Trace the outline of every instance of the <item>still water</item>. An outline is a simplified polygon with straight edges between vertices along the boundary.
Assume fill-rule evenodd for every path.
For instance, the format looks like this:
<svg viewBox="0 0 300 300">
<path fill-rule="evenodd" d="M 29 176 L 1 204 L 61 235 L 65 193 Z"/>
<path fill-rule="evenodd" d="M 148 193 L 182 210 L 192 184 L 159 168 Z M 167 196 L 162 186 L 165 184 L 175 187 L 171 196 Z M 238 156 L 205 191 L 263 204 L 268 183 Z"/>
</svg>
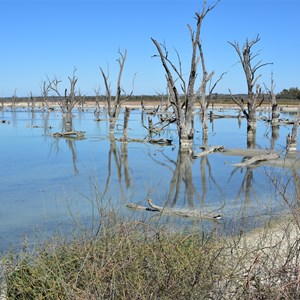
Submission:
<svg viewBox="0 0 300 300">
<path fill-rule="evenodd" d="M 100 121 L 95 121 L 93 110 L 73 111 L 72 126 L 74 130 L 85 132 L 85 138 L 81 140 L 55 138 L 51 134 L 62 131 L 64 125 L 62 116 L 59 110 L 49 112 L 40 110 L 14 109 L 4 108 L 0 113 L 0 135 L 1 139 L 0 156 L 1 167 L 0 172 L 0 250 L 6 249 L 10 244 L 15 245 L 21 243 L 25 235 L 31 236 L 36 230 L 51 234 L 59 225 L 68 224 L 74 219 L 91 220 L 99 206 L 112 205 L 123 216 L 147 218 L 151 212 L 138 213 L 130 211 L 125 204 L 129 202 L 147 206 L 147 198 L 151 198 L 156 205 L 187 209 L 216 210 L 224 216 L 221 222 L 226 226 L 235 223 L 245 227 L 254 226 L 253 218 L 258 216 L 271 217 L 285 210 L 284 203 L 274 185 L 274 178 L 280 178 L 281 182 L 289 182 L 293 191 L 291 176 L 289 170 L 264 166 L 255 168 L 237 168 L 231 165 L 242 161 L 243 157 L 226 155 L 217 153 L 195 159 L 179 153 L 176 128 L 173 123 L 161 133 L 160 137 L 171 139 L 175 145 L 167 146 L 138 142 L 121 143 L 108 137 L 108 124 L 105 109 L 100 114 Z M 247 149 L 246 121 L 235 118 L 216 119 L 209 124 L 208 146 L 221 145 L 228 149 L 234 148 Z M 284 151 L 286 135 L 291 131 L 291 126 L 280 126 L 278 139 L 271 141 L 271 130 L 267 122 L 257 121 L 256 149 L 269 149 L 273 147 L 278 151 Z M 152 118 L 154 124 L 159 120 L 153 115 L 142 114 L 140 110 L 132 110 L 130 116 L 128 138 L 143 139 L 147 137 L 148 116 Z M 200 120 L 196 112 L 195 121 L 196 133 L 194 151 L 199 153 L 202 142 Z M 121 137 L 122 133 L 123 116 L 121 112 L 115 132 L 115 137 Z M 168 216 L 164 222 L 182 222 L 187 224 L 192 221 L 176 217 Z M 214 113 L 237 115 L 237 110 L 216 112 Z"/>
</svg>

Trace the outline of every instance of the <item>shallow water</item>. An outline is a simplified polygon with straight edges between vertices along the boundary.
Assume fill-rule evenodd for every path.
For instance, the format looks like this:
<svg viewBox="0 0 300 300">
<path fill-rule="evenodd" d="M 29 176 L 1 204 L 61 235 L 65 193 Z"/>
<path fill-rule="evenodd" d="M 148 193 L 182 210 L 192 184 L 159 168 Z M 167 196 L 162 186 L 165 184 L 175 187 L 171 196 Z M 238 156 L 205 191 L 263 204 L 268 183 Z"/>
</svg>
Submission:
<svg viewBox="0 0 300 300">
<path fill-rule="evenodd" d="M 96 122 L 93 110 L 81 112 L 74 110 L 72 124 L 74 130 L 85 131 L 85 140 L 74 140 L 52 137 L 51 133 L 63 131 L 64 122 L 60 111 L 46 112 L 39 110 L 32 111 L 25 109 L 10 110 L 6 108 L 0 112 L 0 121 L 7 121 L 0 124 L 1 147 L 0 152 L 1 171 L 0 200 L 0 250 L 6 249 L 10 243 L 17 246 L 27 233 L 30 237 L 34 228 L 50 234 L 61 224 L 70 224 L 76 219 L 90 220 L 95 213 L 98 204 L 108 203 L 115 206 L 120 214 L 133 218 L 138 217 L 147 218 L 151 212 L 144 213 L 132 212 L 124 206 L 128 201 L 147 206 L 147 198 L 151 197 L 156 205 L 188 209 L 217 210 L 224 216 L 222 224 L 228 228 L 234 223 L 245 227 L 254 226 L 253 217 L 260 216 L 267 218 L 285 209 L 282 200 L 271 181 L 275 178 L 285 181 L 291 176 L 288 171 L 277 168 L 265 167 L 251 168 L 236 168 L 231 165 L 241 161 L 243 157 L 224 155 L 220 153 L 212 154 L 202 158 L 192 159 L 178 152 L 178 142 L 175 124 L 167 128 L 160 137 L 173 139 L 174 145 L 163 147 L 147 143 L 131 142 L 124 144 L 108 138 L 108 124 L 105 110 L 100 115 L 101 122 Z M 208 145 L 222 145 L 226 148 L 247 148 L 245 119 L 239 125 L 238 118 L 216 119 L 209 126 Z M 267 123 L 258 121 L 257 127 L 256 148 L 269 149 L 273 144 L 276 150 L 284 151 L 285 137 L 291 131 L 291 126 L 281 126 L 276 141 L 271 141 L 271 129 Z M 143 114 L 138 110 L 131 110 L 128 137 L 142 139 L 147 137 L 147 129 L 141 125 L 148 126 L 148 115 Z M 195 120 L 196 131 L 194 151 L 199 153 L 202 143 L 200 119 L 196 113 Z M 188 225 L 204 226 L 198 221 L 166 216 L 163 221 Z M 119 138 L 122 134 L 123 114 L 119 118 L 115 136 Z M 228 114 L 237 115 L 237 111 L 215 111 L 215 114 Z M 210 228 L 211 222 L 206 222 L 206 228 Z M 150 116 L 155 124 L 157 120 L 154 116 Z"/>
</svg>

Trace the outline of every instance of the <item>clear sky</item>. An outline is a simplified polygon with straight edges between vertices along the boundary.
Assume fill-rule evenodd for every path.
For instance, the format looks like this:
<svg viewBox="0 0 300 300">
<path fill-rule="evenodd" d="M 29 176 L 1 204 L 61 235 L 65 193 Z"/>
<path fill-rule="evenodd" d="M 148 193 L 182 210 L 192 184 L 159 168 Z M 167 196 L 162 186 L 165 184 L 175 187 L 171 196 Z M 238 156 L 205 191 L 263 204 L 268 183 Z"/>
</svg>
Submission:
<svg viewBox="0 0 300 300">
<path fill-rule="evenodd" d="M 166 44 L 175 62 L 174 48 L 179 52 L 185 72 L 188 72 L 191 50 L 191 43 L 187 23 L 195 28 L 195 12 L 201 10 L 203 1 L 199 0 L 81 0 L 40 0 L 30 1 L 0 0 L 0 97 L 12 96 L 16 88 L 16 96 L 27 96 L 31 92 L 36 96 L 40 96 L 40 85 L 43 80 L 55 76 L 62 80 L 62 89 L 68 86 L 68 76 L 72 75 L 73 69 L 77 67 L 78 84 L 81 94 L 94 95 L 94 90 L 100 83 L 101 93 L 105 93 L 103 82 L 99 70 L 100 65 L 105 71 L 109 69 L 111 85 L 114 88 L 118 71 L 118 51 L 127 49 L 128 55 L 125 65 L 122 86 L 129 94 L 135 73 L 134 95 L 164 93 L 166 87 L 163 69 L 158 58 L 151 57 L 157 53 L 151 37 Z M 229 88 L 234 93 L 246 93 L 245 79 L 235 51 L 228 41 L 237 41 L 242 45 L 246 39 L 254 39 L 258 33 L 262 39 L 253 50 L 260 51 L 258 59 L 274 64 L 261 69 L 262 77 L 260 83 L 269 85 L 272 71 L 276 84 L 276 93 L 285 88 L 300 87 L 300 26 L 299 22 L 300 0 L 222 0 L 205 18 L 202 29 L 203 47 L 208 71 L 216 71 L 215 79 L 223 72 L 228 72 L 214 92 L 227 93 Z M 216 2 L 208 0 L 208 5 Z"/>
</svg>

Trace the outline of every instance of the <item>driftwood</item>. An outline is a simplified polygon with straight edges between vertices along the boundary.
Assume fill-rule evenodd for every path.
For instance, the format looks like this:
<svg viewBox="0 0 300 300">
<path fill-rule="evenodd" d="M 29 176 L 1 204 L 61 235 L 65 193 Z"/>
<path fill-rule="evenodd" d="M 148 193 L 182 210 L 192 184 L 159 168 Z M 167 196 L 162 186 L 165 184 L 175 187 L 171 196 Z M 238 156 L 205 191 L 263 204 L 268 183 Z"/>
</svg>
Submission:
<svg viewBox="0 0 300 300">
<path fill-rule="evenodd" d="M 40 128 L 51 129 L 54 127 L 50 126 L 46 126 L 32 125 L 31 128 Z"/>
<path fill-rule="evenodd" d="M 142 210 L 149 211 L 158 212 L 162 214 L 177 215 L 177 216 L 186 217 L 199 218 L 215 220 L 219 220 L 221 219 L 221 215 L 219 214 L 215 214 L 212 212 L 205 213 L 201 212 L 198 210 L 191 210 L 185 209 L 187 210 L 180 209 L 163 207 L 155 205 L 150 198 L 149 200 L 148 198 L 148 203 L 150 207 L 147 207 L 131 203 L 128 203 L 127 206 L 128 208 L 136 210 Z"/>
<path fill-rule="evenodd" d="M 207 155 L 208 154 L 218 152 L 224 152 L 226 151 L 224 146 L 212 146 L 208 148 L 207 148 L 203 146 L 199 147 L 204 151 L 193 155 L 193 158 L 196 158 Z"/>
<path fill-rule="evenodd" d="M 158 139 L 149 139 L 148 142 L 152 144 L 167 145 L 173 145 L 172 142 L 174 140 L 169 139 L 165 139 L 162 138 Z"/>
<path fill-rule="evenodd" d="M 226 151 L 222 153 L 222 155 L 227 156 L 239 156 L 252 158 L 253 157 L 262 157 L 267 156 L 265 157 L 270 158 L 270 153 L 277 155 L 277 159 L 274 155 L 274 159 L 270 159 L 262 161 L 257 162 L 256 166 L 263 163 L 265 165 L 274 167 L 285 168 L 295 168 L 300 171 L 300 152 L 292 153 L 294 154 L 289 153 L 288 155 L 284 156 L 283 157 L 281 152 L 276 152 L 265 149 L 237 149 L 231 148 L 233 149 L 226 149 Z M 229 164 L 235 166 L 237 166 L 231 163 L 227 162 L 224 163 Z"/>
<path fill-rule="evenodd" d="M 127 142 L 131 142 L 142 143 L 146 143 L 149 141 L 146 139 L 130 138 L 127 138 Z M 115 138 L 115 140 L 120 142 L 124 142 L 125 141 L 121 138 Z"/>
<path fill-rule="evenodd" d="M 279 155 L 275 153 L 268 153 L 270 154 L 265 154 L 254 156 L 244 161 L 244 162 L 233 164 L 233 166 L 238 167 L 243 167 L 258 163 L 264 161 L 275 160 L 279 158 Z"/>
<path fill-rule="evenodd" d="M 57 138 L 63 137 L 70 138 L 83 138 L 84 136 L 84 132 L 82 131 L 68 131 L 64 132 L 57 132 L 52 134 L 52 136 L 56 137 Z"/>
<path fill-rule="evenodd" d="M 266 155 L 270 153 L 270 150 L 268 149 L 257 149 L 251 148 L 247 149 L 237 148 L 227 148 L 225 152 L 221 153 L 224 155 L 229 156 L 241 156 L 246 157 L 244 156 L 250 157 L 260 155 Z M 273 151 L 272 153 L 274 153 Z"/>
<path fill-rule="evenodd" d="M 173 146 L 173 140 L 169 139 L 162 139 L 164 138 L 158 139 L 145 139 L 131 138 L 127 138 L 127 142 L 145 143 L 157 144 L 161 146 Z M 116 138 L 116 140 L 120 142 L 124 142 L 125 141 L 121 138 Z"/>
<path fill-rule="evenodd" d="M 279 125 L 294 125 L 295 121 L 296 120 L 283 119 L 279 119 L 278 122 Z"/>
<path fill-rule="evenodd" d="M 212 118 L 215 119 L 231 118 L 236 118 L 234 119 L 241 118 L 245 118 L 244 116 L 238 115 L 225 115 L 225 114 L 223 115 L 213 114 Z"/>
</svg>

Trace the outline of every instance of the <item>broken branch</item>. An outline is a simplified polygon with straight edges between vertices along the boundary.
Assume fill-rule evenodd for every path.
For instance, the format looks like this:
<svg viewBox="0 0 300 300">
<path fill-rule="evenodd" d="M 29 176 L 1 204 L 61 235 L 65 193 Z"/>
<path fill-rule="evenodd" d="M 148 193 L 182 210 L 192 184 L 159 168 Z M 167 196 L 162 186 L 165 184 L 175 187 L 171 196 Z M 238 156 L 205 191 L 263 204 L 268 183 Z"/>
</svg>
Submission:
<svg viewBox="0 0 300 300">
<path fill-rule="evenodd" d="M 274 160 L 279 158 L 279 155 L 275 153 L 271 153 L 264 155 L 260 155 L 254 156 L 251 158 L 244 161 L 244 162 L 233 164 L 233 166 L 238 167 L 243 167 L 258 163 L 263 161 Z"/>
<path fill-rule="evenodd" d="M 204 213 L 198 210 L 180 209 L 163 207 L 155 205 L 149 197 L 148 202 L 148 203 L 150 207 L 147 207 L 130 203 L 127 204 L 127 207 L 131 209 L 138 210 L 142 210 L 149 211 L 158 212 L 162 214 L 169 214 L 184 217 L 201 218 L 214 220 L 218 220 L 222 219 L 220 214 L 215 214 L 211 212 Z"/>
</svg>

